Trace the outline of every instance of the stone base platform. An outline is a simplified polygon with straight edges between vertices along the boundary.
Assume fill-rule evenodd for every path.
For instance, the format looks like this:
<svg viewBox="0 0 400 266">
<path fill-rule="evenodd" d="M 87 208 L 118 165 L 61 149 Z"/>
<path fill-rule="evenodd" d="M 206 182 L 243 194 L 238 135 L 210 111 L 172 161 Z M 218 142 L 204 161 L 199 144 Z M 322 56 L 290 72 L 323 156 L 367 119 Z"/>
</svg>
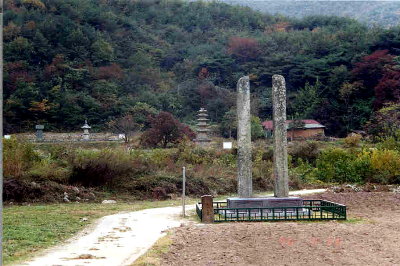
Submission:
<svg viewBox="0 0 400 266">
<path fill-rule="evenodd" d="M 298 197 L 287 197 L 283 198 L 271 197 L 267 197 L 263 198 L 227 198 L 227 208 L 263 208 L 284 207 L 303 207 L 303 199 Z"/>
<path fill-rule="evenodd" d="M 237 210 L 228 210 L 224 211 L 220 210 L 220 214 L 225 214 L 230 217 L 242 217 L 249 216 L 249 212 L 252 217 L 264 216 L 265 217 L 280 217 L 285 215 L 288 216 L 294 216 L 299 215 L 303 216 L 312 214 L 311 210 L 307 208 L 298 208 L 303 206 L 303 199 L 298 197 L 277 198 L 275 197 L 268 197 L 264 198 L 227 198 L 227 209 L 239 209 Z M 255 208 L 250 210 L 247 208 Z M 295 208 L 289 208 L 291 207 L 297 207 Z M 272 208 L 274 209 L 267 209 Z"/>
</svg>

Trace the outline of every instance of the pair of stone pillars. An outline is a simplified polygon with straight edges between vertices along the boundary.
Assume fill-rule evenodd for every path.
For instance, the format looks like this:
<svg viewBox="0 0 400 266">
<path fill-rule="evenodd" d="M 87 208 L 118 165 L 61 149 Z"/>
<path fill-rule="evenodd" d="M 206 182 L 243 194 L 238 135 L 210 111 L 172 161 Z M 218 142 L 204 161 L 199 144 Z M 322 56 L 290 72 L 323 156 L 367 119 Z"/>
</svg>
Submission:
<svg viewBox="0 0 400 266">
<path fill-rule="evenodd" d="M 273 75 L 272 80 L 273 117 L 274 139 L 274 173 L 275 187 L 274 191 L 275 197 L 288 197 L 289 190 L 288 183 L 288 168 L 287 145 L 286 112 L 286 89 L 284 76 L 279 75 Z M 247 198 L 252 197 L 252 155 L 251 151 L 252 147 L 251 140 L 250 88 L 249 77 L 247 76 L 240 78 L 237 85 L 237 107 L 238 129 L 237 137 L 238 145 L 238 193 L 240 198 Z"/>
<path fill-rule="evenodd" d="M 274 154 L 273 159 L 274 163 L 273 172 L 275 184 L 274 191 L 274 196 L 278 198 L 287 198 L 289 194 L 288 177 L 287 135 L 286 122 L 286 89 L 284 76 L 278 75 L 273 75 L 272 80 L 273 117 L 274 139 Z M 239 198 L 248 198 L 252 197 L 252 162 L 251 125 L 250 102 L 250 88 L 249 77 L 246 76 L 239 79 L 237 86 L 237 107 L 238 129 L 237 135 L 238 147 L 238 175 L 238 190 Z M 213 222 L 214 215 L 213 208 L 212 196 L 208 195 L 202 197 L 202 222 Z"/>
</svg>

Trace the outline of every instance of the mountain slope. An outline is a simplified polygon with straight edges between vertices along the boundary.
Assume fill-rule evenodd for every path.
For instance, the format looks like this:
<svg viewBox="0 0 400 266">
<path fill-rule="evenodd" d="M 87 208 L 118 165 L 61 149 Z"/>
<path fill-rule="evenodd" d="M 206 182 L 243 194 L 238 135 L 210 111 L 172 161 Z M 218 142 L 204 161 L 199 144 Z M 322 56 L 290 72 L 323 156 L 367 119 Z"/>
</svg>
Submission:
<svg viewBox="0 0 400 266">
<path fill-rule="evenodd" d="M 292 17 L 302 18 L 306 16 L 317 15 L 331 15 L 347 17 L 356 19 L 371 26 L 374 25 L 379 25 L 386 27 L 397 26 L 400 22 L 400 1 L 294 1 L 286 0 L 282 1 L 266 0 L 219 0 L 222 2 L 230 4 L 248 6 L 256 10 L 272 14 L 279 14 Z"/>
<path fill-rule="evenodd" d="M 377 28 L 371 30 L 354 20 L 335 17 L 317 16 L 300 19 L 294 19 L 263 14 L 246 7 L 238 7 L 216 2 L 211 3 L 161 0 L 147 1 L 120 0 L 116 1 L 9 0 L 5 2 L 4 25 L 4 123 L 5 133 L 32 130 L 35 124 L 44 123 L 47 130 L 77 130 L 86 118 L 95 130 L 105 128 L 107 122 L 128 113 L 148 113 L 153 109 L 171 112 L 183 122 L 194 123 L 196 111 L 201 107 L 206 107 L 213 122 L 221 125 L 223 134 L 234 124 L 235 100 L 234 93 L 237 79 L 245 74 L 251 76 L 253 114 L 265 120 L 271 116 L 270 88 L 272 74 L 283 74 L 286 78 L 289 92 L 288 111 L 291 118 L 314 118 L 325 124 L 331 134 L 341 135 L 353 128 L 361 128 L 373 112 L 374 88 L 377 84 L 369 83 L 345 99 L 341 98 L 339 91 L 343 85 L 363 81 L 369 74 L 355 76 L 352 70 L 363 57 L 377 50 L 387 49 L 390 55 L 399 55 L 400 43 L 399 28 L 385 30 Z M 378 82 L 383 73 L 377 73 Z"/>
</svg>

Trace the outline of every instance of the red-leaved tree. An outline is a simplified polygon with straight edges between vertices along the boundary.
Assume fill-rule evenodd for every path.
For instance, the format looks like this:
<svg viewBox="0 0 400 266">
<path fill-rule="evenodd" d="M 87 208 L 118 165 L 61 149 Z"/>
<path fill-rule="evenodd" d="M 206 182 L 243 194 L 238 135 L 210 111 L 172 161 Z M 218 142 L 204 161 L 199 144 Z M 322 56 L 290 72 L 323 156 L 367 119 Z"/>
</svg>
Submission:
<svg viewBox="0 0 400 266">
<path fill-rule="evenodd" d="M 358 80 L 362 80 L 365 87 L 369 89 L 373 89 L 377 85 L 379 80 L 381 79 L 384 74 L 385 66 L 393 64 L 393 55 L 388 54 L 388 50 L 378 50 L 369 55 L 362 58 L 360 62 L 355 63 L 354 68 L 352 72 L 353 77 Z"/>
<path fill-rule="evenodd" d="M 392 102 L 400 102 L 400 70 L 393 68 L 387 68 L 384 72 L 384 74 L 375 88 L 374 87 L 375 93 L 375 97 L 374 106 L 375 110 L 376 110 L 384 106 L 385 103 Z"/>
<path fill-rule="evenodd" d="M 195 139 L 195 134 L 188 126 L 181 123 L 170 113 L 166 112 L 160 112 L 157 116 L 148 118 L 150 121 L 150 128 L 146 131 L 145 131 L 141 137 L 141 143 L 146 146 L 153 147 L 162 146 L 160 147 L 166 148 L 169 143 L 173 144 L 181 142 L 185 137 L 191 139 Z"/>
<path fill-rule="evenodd" d="M 400 70 L 394 59 L 395 57 L 389 54 L 387 50 L 378 50 L 371 54 L 362 58 L 360 62 L 356 63 L 352 72 L 354 78 L 363 84 L 366 93 L 370 92 L 374 92 L 374 109 L 378 110 L 383 107 L 385 103 L 392 102 L 396 102 L 400 100 Z"/>
</svg>

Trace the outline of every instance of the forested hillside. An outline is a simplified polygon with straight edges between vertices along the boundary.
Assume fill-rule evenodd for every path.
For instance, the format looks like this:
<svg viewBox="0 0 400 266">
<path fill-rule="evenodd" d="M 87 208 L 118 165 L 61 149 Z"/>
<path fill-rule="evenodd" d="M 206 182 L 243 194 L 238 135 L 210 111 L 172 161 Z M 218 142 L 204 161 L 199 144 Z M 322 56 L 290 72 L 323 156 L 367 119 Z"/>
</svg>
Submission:
<svg viewBox="0 0 400 266">
<path fill-rule="evenodd" d="M 248 6 L 254 9 L 271 14 L 279 14 L 287 16 L 300 18 L 312 15 L 332 15 L 353 18 L 370 26 L 376 25 L 380 25 L 384 27 L 397 26 L 400 22 L 400 1 L 354 1 L 332 0 L 328 1 L 322 0 L 305 1 L 297 0 L 283 0 L 279 1 L 273 0 L 218 0 L 221 2 L 236 5 L 241 5 Z"/>
<path fill-rule="evenodd" d="M 247 7 L 236 7 L 221 3 L 174 1 L 90 0 L 6 0 L 4 16 L 4 127 L 6 133 L 31 130 L 36 123 L 44 123 L 49 130 L 77 130 L 86 120 L 98 130 L 105 126 L 107 122 L 132 112 L 155 110 L 170 112 L 184 122 L 193 123 L 196 111 L 201 107 L 207 108 L 213 122 L 224 127 L 234 122 L 236 80 L 243 75 L 251 75 L 253 114 L 263 119 L 271 117 L 270 87 L 272 74 L 282 74 L 286 77 L 288 89 L 288 110 L 290 118 L 314 118 L 326 125 L 328 134 L 343 135 L 353 129 L 362 129 L 371 118 L 375 127 L 388 116 L 387 102 L 399 102 L 400 28 L 382 29 L 370 29 L 351 19 L 318 16 L 296 19 L 267 15 L 254 11 Z M 398 112 L 399 106 L 391 104 L 389 112 Z"/>
</svg>

